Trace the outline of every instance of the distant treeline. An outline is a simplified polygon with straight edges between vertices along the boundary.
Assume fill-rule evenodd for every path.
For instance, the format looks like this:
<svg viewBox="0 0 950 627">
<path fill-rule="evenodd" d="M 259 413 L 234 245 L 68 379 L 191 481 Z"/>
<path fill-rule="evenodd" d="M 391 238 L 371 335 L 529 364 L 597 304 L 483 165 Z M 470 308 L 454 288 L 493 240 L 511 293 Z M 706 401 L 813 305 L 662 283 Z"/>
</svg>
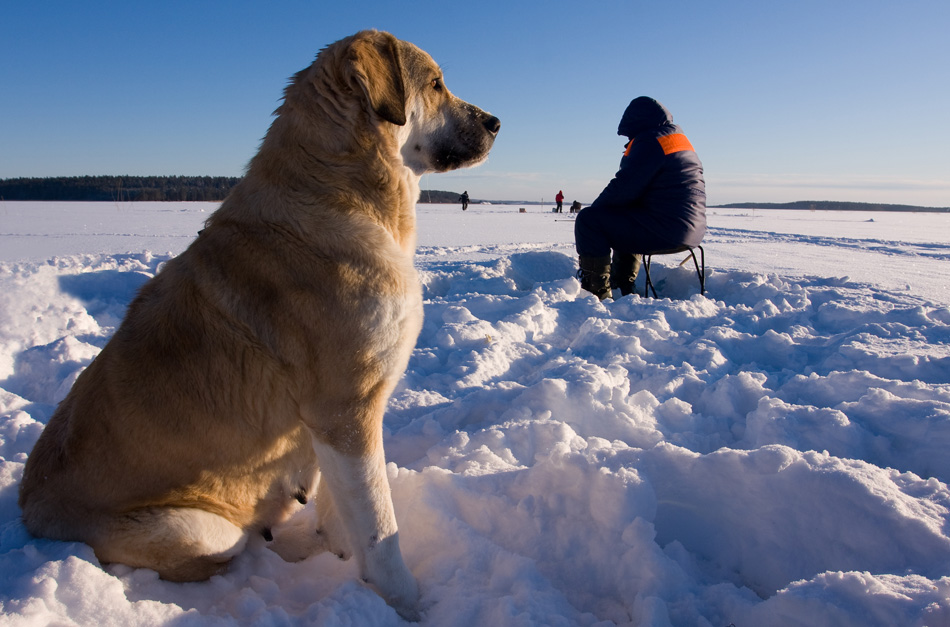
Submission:
<svg viewBox="0 0 950 627">
<path fill-rule="evenodd" d="M 452 203 L 459 203 L 461 194 L 459 192 L 455 192 L 436 190 L 421 190 L 418 202 L 423 203 L 443 204 Z M 480 202 L 474 199 L 470 199 L 471 204 Z"/>
<path fill-rule="evenodd" d="M 0 198 L 7 200 L 63 201 L 218 201 L 223 200 L 228 193 L 241 179 L 237 177 L 184 176 L 85 176 L 79 177 L 23 178 L 0 179 Z"/>
<path fill-rule="evenodd" d="M 24 178 L 0 179 L 0 200 L 50 201 L 97 201 L 120 202 L 151 201 L 222 201 L 236 184 L 241 181 L 241 177 L 175 176 L 84 176 L 78 177 Z M 422 190 L 419 202 L 428 203 L 458 203 L 460 193 L 436 190 Z"/>
<path fill-rule="evenodd" d="M 950 207 L 928 207 L 894 204 L 889 204 L 854 202 L 822 201 L 796 201 L 787 203 L 735 203 L 723 205 L 718 205 L 714 208 L 766 209 L 809 210 L 865 211 L 919 212 L 950 212 Z"/>
</svg>

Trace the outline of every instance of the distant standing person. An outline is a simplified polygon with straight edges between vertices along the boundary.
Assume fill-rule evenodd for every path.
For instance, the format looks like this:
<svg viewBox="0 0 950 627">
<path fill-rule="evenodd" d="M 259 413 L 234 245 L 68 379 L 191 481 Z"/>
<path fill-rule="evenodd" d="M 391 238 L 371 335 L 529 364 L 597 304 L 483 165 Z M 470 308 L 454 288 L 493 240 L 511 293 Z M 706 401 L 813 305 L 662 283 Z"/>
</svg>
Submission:
<svg viewBox="0 0 950 627">
<path fill-rule="evenodd" d="M 555 198 L 556 202 L 556 212 L 562 213 L 562 207 L 564 198 L 563 191 L 559 189 L 559 191 Z"/>
<path fill-rule="evenodd" d="M 594 202 L 578 214 L 575 223 L 575 241 L 579 259 L 581 287 L 602 299 L 610 297 L 612 282 L 625 295 L 633 292 L 633 284 L 641 263 L 638 253 L 699 245 L 706 232 L 705 187 L 702 163 L 680 127 L 674 125 L 672 115 L 664 106 L 652 98 L 640 97 L 630 102 L 618 126 L 618 134 L 629 139 L 618 171 Z"/>
<path fill-rule="evenodd" d="M 462 195 L 459 198 L 460 203 L 461 201 L 463 211 L 466 210 L 469 202 L 469 197 L 467 191 L 464 191 Z"/>
</svg>

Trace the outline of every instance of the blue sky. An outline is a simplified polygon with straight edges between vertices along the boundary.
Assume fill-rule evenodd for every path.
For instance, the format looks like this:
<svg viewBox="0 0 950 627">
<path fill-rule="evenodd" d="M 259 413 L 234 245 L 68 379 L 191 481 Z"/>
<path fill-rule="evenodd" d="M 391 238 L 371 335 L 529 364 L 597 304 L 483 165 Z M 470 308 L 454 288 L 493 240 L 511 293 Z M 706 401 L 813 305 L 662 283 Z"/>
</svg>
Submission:
<svg viewBox="0 0 950 627">
<path fill-rule="evenodd" d="M 135 174 L 240 175 L 265 133 L 289 76 L 310 63 L 323 46 L 364 28 L 384 29 L 427 50 L 444 69 L 447 85 L 456 95 L 498 115 L 503 125 L 489 162 L 476 169 L 423 177 L 422 188 L 467 191 L 476 199 L 550 200 L 560 188 L 570 200 L 592 201 L 615 172 L 624 145 L 615 128 L 628 101 L 645 94 L 664 102 L 687 133 L 705 165 L 709 203 L 819 199 L 950 206 L 950 1 L 938 0 L 677 1 L 428 2 L 303 1 L 71 2 L 5 2 L 0 23 L 0 177 Z"/>
</svg>

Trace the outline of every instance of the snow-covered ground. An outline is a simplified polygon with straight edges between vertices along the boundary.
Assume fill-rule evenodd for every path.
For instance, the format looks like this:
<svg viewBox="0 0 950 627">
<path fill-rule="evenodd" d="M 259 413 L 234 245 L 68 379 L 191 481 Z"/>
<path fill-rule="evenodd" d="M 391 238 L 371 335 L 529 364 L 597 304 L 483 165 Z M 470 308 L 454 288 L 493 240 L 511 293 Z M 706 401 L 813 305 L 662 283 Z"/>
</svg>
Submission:
<svg viewBox="0 0 950 627">
<path fill-rule="evenodd" d="M 476 205 L 419 205 L 419 266 L 425 288 L 426 322 L 403 382 L 393 397 L 386 420 L 387 457 L 405 559 L 421 583 L 425 626 L 585 625 L 706 626 L 948 626 L 950 615 L 950 214 L 709 210 L 707 294 L 700 297 L 694 272 L 673 256 L 654 260 L 660 299 L 633 296 L 601 303 L 578 288 L 570 217 L 534 206 Z M 326 553 L 289 565 L 257 539 L 224 575 L 196 584 L 168 584 L 150 571 L 100 565 L 87 545 L 31 539 L 20 522 L 16 496 L 24 461 L 58 401 L 110 336 L 138 286 L 189 243 L 215 205 L 196 203 L 0 203 L 0 625 L 397 625 L 401 619 L 359 581 L 353 565 Z"/>
</svg>

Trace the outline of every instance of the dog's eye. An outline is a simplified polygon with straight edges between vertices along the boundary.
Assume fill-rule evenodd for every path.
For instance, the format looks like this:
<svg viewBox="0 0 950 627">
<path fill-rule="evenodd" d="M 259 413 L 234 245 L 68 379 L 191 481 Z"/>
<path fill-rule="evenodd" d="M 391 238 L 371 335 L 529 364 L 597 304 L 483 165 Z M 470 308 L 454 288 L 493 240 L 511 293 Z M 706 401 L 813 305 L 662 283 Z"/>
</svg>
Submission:
<svg viewBox="0 0 950 627">
<path fill-rule="evenodd" d="M 443 89 L 443 84 L 441 80 L 442 79 L 437 78 L 432 80 L 431 85 L 434 90 L 438 91 L 442 91 Z"/>
</svg>

